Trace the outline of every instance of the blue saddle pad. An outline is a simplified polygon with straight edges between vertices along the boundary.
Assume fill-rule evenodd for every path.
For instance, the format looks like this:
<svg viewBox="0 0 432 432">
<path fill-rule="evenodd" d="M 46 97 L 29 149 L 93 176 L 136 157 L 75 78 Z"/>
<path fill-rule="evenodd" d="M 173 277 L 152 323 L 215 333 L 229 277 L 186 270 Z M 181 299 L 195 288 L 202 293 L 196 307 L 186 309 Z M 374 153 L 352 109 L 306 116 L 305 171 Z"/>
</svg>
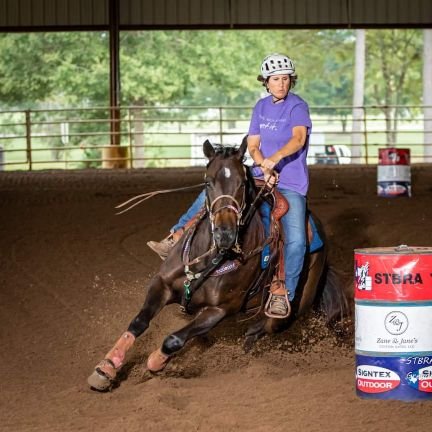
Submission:
<svg viewBox="0 0 432 432">
<path fill-rule="evenodd" d="M 320 235 L 319 234 L 318 230 L 314 221 L 312 215 L 309 215 L 309 219 L 313 233 L 312 240 L 309 246 L 309 253 L 313 253 L 317 251 L 323 247 L 324 243 Z"/>
</svg>

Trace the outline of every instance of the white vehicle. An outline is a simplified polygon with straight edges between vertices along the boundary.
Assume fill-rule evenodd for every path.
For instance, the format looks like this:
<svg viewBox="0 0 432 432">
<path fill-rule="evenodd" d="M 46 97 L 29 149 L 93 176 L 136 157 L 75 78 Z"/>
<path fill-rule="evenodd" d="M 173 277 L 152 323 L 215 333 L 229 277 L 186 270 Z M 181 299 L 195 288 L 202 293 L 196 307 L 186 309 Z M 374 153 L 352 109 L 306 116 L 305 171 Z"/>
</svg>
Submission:
<svg viewBox="0 0 432 432">
<path fill-rule="evenodd" d="M 316 147 L 313 156 L 308 155 L 308 164 L 351 164 L 351 151 L 349 147 L 345 145 L 324 145 L 322 151 L 316 152 Z"/>
<path fill-rule="evenodd" d="M 336 153 L 337 159 L 339 164 L 350 164 L 351 162 L 351 151 L 349 147 L 345 145 L 336 145 L 332 146 L 334 147 Z"/>
</svg>

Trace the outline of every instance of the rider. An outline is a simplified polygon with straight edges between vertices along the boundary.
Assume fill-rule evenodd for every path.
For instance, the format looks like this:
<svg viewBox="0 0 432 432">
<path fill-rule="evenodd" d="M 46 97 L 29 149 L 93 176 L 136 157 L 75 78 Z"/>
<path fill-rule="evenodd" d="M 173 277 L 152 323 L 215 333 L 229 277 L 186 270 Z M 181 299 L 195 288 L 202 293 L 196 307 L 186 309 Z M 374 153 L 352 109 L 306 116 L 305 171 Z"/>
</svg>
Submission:
<svg viewBox="0 0 432 432">
<path fill-rule="evenodd" d="M 306 196 L 309 182 L 306 160 L 309 137 L 312 125 L 307 104 L 303 99 L 290 91 L 295 85 L 297 78 L 293 61 L 284 55 L 274 53 L 264 58 L 258 79 L 270 94 L 258 101 L 253 110 L 248 135 L 248 150 L 254 162 L 253 176 L 262 177 L 267 181 L 275 183 L 278 176 L 277 188 L 289 202 L 290 209 L 281 219 L 284 232 L 284 259 L 285 281 L 277 281 L 272 287 L 266 307 L 266 314 L 276 318 L 286 318 L 291 312 L 290 303 L 294 298 L 303 264 L 306 247 L 306 231 L 305 227 L 306 209 Z M 175 226 L 171 228 L 169 236 L 160 242 L 148 242 L 147 244 L 164 259 L 171 248 L 183 234 L 184 226 L 204 206 L 205 194 L 204 190 Z"/>
</svg>

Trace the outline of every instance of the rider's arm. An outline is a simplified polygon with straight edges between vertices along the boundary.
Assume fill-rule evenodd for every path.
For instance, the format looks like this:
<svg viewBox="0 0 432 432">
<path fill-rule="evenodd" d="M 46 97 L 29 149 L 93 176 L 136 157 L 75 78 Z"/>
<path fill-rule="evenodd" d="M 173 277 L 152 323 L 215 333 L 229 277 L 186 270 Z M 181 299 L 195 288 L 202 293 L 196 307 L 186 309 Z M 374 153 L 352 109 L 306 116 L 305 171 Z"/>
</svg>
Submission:
<svg viewBox="0 0 432 432">
<path fill-rule="evenodd" d="M 247 139 L 249 153 L 252 158 L 257 166 L 261 166 L 262 162 L 263 162 L 264 158 L 260 150 L 260 135 L 249 135 Z"/>
<path fill-rule="evenodd" d="M 264 158 L 264 157 L 260 149 L 260 135 L 252 135 L 248 137 L 248 150 L 250 154 L 256 165 L 260 167 L 264 175 L 265 181 L 271 184 L 276 183 L 277 179 L 274 172 L 273 172 L 272 168 L 268 168 L 264 163 L 268 160 Z"/>
<path fill-rule="evenodd" d="M 292 136 L 288 142 L 280 149 L 267 159 L 275 165 L 282 159 L 295 153 L 302 148 L 305 144 L 307 136 L 307 128 L 304 126 L 295 126 L 292 130 Z"/>
</svg>

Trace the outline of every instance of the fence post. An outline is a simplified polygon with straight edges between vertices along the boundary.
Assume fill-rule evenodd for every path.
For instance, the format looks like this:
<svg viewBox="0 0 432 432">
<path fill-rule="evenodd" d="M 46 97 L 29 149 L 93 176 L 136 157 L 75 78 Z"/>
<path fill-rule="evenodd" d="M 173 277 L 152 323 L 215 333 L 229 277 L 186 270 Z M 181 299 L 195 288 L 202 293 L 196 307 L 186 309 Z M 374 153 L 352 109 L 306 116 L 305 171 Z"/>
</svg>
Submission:
<svg viewBox="0 0 432 432">
<path fill-rule="evenodd" d="M 27 162 L 29 166 L 29 170 L 32 171 L 32 157 L 31 136 L 31 111 L 26 109 L 25 114 L 26 134 L 26 148 Z"/>
<path fill-rule="evenodd" d="M 365 156 L 365 160 L 367 166 L 369 163 L 368 146 L 367 127 L 367 118 L 366 107 L 364 106 L 362 107 L 363 111 L 363 122 L 364 136 Z"/>
<path fill-rule="evenodd" d="M 223 126 L 222 111 L 222 107 L 219 107 L 219 127 L 220 143 L 222 146 L 223 142 Z"/>
<path fill-rule="evenodd" d="M 130 107 L 128 107 L 127 110 L 128 114 L 127 115 L 128 130 L 129 158 L 129 168 L 133 168 L 134 166 L 134 162 L 133 164 L 134 159 L 133 154 L 132 134 L 132 120 Z"/>
</svg>

